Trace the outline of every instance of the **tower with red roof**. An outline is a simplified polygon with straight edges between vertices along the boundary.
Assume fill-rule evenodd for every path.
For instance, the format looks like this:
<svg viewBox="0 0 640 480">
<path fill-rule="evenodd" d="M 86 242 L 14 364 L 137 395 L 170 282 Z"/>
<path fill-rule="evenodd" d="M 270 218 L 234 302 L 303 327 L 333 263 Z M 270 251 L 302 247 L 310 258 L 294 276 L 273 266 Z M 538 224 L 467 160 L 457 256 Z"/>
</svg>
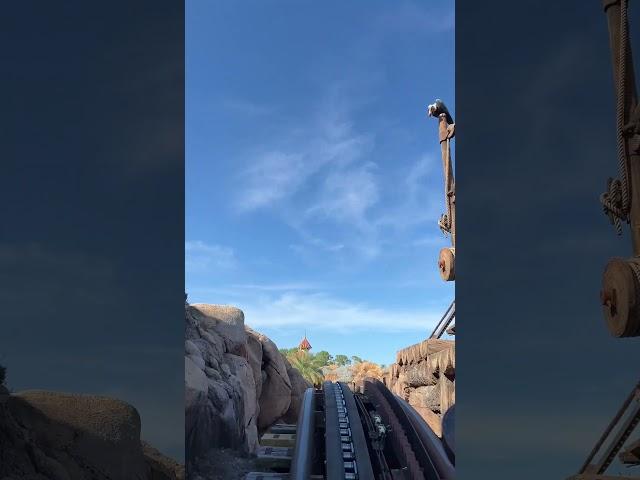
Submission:
<svg viewBox="0 0 640 480">
<path fill-rule="evenodd" d="M 298 348 L 299 348 L 300 351 L 303 351 L 308 352 L 312 347 L 308 340 L 307 341 L 306 334 L 305 335 L 303 339 L 300 343 Z"/>
</svg>

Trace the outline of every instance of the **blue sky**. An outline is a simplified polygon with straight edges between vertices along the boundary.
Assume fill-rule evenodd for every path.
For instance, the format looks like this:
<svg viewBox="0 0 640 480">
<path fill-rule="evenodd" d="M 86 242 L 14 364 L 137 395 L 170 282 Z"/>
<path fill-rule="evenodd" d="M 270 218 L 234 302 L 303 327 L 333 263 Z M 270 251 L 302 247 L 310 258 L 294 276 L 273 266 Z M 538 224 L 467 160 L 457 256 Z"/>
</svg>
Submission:
<svg viewBox="0 0 640 480">
<path fill-rule="evenodd" d="M 443 186 L 436 120 L 426 117 L 426 106 L 441 97 L 455 115 L 454 80 L 454 2 L 415 2 L 207 1 L 187 1 L 186 50 L 186 217 L 185 248 L 186 288 L 190 302 L 233 304 L 244 310 L 247 324 L 271 337 L 279 347 L 296 346 L 305 331 L 314 349 L 357 356 L 389 365 L 398 349 L 425 339 L 454 296 L 454 285 L 440 280 L 436 266 L 438 251 L 449 242 L 438 229 L 437 220 L 444 209 Z"/>
</svg>

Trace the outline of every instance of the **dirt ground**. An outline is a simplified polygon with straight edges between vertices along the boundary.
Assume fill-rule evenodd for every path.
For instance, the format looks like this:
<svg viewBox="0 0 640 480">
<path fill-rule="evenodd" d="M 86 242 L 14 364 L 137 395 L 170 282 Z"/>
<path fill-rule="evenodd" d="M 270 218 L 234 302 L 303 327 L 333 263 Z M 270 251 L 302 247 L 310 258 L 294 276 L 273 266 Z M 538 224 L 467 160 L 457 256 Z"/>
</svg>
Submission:
<svg viewBox="0 0 640 480">
<path fill-rule="evenodd" d="M 199 459 L 196 466 L 188 471 L 187 480 L 243 480 L 247 473 L 254 471 L 268 471 L 263 467 L 257 466 L 255 458 L 240 456 L 236 451 L 229 449 L 211 449 L 206 456 Z"/>
</svg>

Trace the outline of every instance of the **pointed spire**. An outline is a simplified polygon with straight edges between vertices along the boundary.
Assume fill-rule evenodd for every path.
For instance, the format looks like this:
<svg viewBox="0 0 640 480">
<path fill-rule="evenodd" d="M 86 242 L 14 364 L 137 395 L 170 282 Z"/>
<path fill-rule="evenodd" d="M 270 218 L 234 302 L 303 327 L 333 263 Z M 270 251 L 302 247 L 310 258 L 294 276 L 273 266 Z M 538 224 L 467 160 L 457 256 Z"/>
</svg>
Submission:
<svg viewBox="0 0 640 480">
<path fill-rule="evenodd" d="M 307 339 L 306 334 L 306 330 L 305 333 L 303 340 L 300 342 L 299 346 L 299 350 L 304 351 L 308 351 L 312 349 L 311 345 Z"/>
</svg>

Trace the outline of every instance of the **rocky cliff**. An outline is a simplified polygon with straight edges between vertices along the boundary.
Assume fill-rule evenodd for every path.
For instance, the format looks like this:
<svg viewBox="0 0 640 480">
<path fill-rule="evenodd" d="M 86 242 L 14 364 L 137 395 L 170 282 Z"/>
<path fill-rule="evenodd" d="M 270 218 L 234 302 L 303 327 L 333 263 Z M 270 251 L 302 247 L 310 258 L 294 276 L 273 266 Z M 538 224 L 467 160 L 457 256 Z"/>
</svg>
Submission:
<svg viewBox="0 0 640 480">
<path fill-rule="evenodd" d="M 11 394 L 0 386 L 0 478 L 4 480 L 173 480 L 184 479 L 184 468 L 140 440 L 140 416 L 133 406 L 119 400 L 103 397 L 42 391 L 33 391 Z"/>
<path fill-rule="evenodd" d="M 296 422 L 303 393 L 310 386 L 279 352 L 275 344 L 267 337 L 251 329 L 244 324 L 244 314 L 240 309 L 230 306 L 201 304 L 185 305 L 185 443 L 188 464 L 207 454 L 212 449 L 232 449 L 242 454 L 250 454 L 256 451 L 260 432 L 279 420 L 290 423 Z"/>
<path fill-rule="evenodd" d="M 406 400 L 427 422 L 437 435 L 441 436 L 442 428 L 441 424 L 443 415 L 455 402 L 455 342 L 450 340 L 428 339 L 403 349 L 397 352 L 396 363 L 392 364 L 388 374 L 384 380 L 387 385 L 393 392 Z"/>
</svg>

